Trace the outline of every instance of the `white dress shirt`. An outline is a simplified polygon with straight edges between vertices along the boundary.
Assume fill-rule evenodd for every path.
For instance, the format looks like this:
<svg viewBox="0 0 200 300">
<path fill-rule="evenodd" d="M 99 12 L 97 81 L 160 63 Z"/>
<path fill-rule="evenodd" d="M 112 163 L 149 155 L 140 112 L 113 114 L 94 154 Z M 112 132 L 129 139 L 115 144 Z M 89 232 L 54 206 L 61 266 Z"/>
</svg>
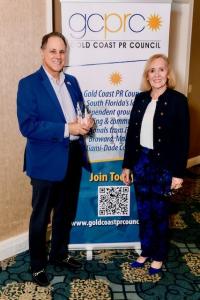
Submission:
<svg viewBox="0 0 200 300">
<path fill-rule="evenodd" d="M 70 140 L 75 140 L 79 138 L 78 136 L 74 136 L 69 134 L 69 130 L 68 123 L 76 121 L 76 117 L 77 118 L 73 103 L 72 104 L 72 100 L 65 83 L 64 80 L 65 80 L 65 76 L 63 72 L 60 72 L 60 76 L 59 80 L 57 80 L 43 67 L 46 73 L 55 92 L 61 107 L 66 121 L 65 126 L 64 135 L 65 139 L 66 137 L 70 137 Z"/>
</svg>

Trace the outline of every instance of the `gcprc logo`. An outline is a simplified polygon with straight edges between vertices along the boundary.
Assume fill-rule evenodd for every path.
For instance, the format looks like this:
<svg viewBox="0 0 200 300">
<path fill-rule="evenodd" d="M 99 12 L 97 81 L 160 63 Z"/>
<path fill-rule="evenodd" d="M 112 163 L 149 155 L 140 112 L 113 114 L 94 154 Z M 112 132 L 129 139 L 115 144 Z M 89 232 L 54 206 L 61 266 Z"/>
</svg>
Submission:
<svg viewBox="0 0 200 300">
<path fill-rule="evenodd" d="M 68 20 L 68 25 L 70 30 L 70 34 L 72 38 L 77 39 L 83 39 L 87 38 L 87 34 L 92 33 L 96 34 L 103 34 L 103 38 L 106 39 L 108 38 L 108 34 L 115 34 L 124 32 L 132 32 L 133 34 L 137 34 L 147 29 L 153 31 L 158 31 L 162 25 L 162 18 L 156 13 L 151 14 L 147 17 L 140 13 L 127 13 L 121 14 L 113 12 L 104 14 L 96 13 L 89 14 L 77 12 L 71 15 Z"/>
</svg>

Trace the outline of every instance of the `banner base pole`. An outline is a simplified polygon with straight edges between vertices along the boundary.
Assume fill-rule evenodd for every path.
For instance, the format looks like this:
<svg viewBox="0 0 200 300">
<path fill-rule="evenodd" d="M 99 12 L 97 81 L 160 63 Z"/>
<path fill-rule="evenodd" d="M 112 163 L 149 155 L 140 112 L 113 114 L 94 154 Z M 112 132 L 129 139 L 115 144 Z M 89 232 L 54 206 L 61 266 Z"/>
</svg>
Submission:
<svg viewBox="0 0 200 300">
<path fill-rule="evenodd" d="M 93 256 L 93 252 L 92 249 L 90 250 L 86 250 L 86 259 L 88 260 L 92 260 Z"/>
</svg>

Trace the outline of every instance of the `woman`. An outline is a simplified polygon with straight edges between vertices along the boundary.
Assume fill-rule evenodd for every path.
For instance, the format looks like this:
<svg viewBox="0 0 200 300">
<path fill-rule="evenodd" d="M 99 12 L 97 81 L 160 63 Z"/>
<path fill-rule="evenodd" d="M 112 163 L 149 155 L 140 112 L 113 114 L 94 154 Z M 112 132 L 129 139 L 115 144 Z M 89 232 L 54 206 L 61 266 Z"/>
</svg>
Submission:
<svg viewBox="0 0 200 300">
<path fill-rule="evenodd" d="M 174 90 L 175 84 L 174 76 L 167 57 L 162 54 L 156 54 L 149 58 L 147 62 L 144 70 L 141 90 L 143 91 L 136 96 L 131 113 L 129 123 L 126 140 L 122 176 L 123 182 L 128 186 L 131 182 L 131 174 L 133 173 L 134 182 L 138 211 L 138 215 L 140 226 L 141 254 L 136 261 L 131 264 L 132 267 L 138 268 L 143 266 L 147 259 L 152 259 L 149 275 L 151 275 L 161 272 L 163 262 L 166 258 L 168 250 L 168 200 L 166 196 L 169 195 L 171 190 L 176 190 L 182 187 L 184 172 L 186 167 L 189 139 L 189 120 L 188 105 L 186 97 L 178 91 Z"/>
</svg>

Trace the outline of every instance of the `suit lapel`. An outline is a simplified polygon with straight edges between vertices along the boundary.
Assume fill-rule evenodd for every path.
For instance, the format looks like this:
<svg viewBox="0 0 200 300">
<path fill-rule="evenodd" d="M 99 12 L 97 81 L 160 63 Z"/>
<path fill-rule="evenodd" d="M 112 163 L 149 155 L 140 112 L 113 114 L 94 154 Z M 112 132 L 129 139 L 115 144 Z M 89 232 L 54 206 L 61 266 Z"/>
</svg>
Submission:
<svg viewBox="0 0 200 300">
<path fill-rule="evenodd" d="M 73 85 L 70 79 L 65 76 L 65 83 L 69 93 L 72 100 L 73 106 L 74 104 L 75 112 L 76 110 L 78 98 L 76 94 L 76 92 L 74 88 L 73 89 Z"/>
<path fill-rule="evenodd" d="M 50 82 L 50 81 L 42 67 L 41 67 L 39 71 L 42 77 L 42 83 L 44 87 L 48 93 L 52 102 L 54 103 L 56 109 L 59 113 L 63 120 L 65 121 L 65 118 L 61 107 L 59 101 L 53 88 Z"/>
</svg>

